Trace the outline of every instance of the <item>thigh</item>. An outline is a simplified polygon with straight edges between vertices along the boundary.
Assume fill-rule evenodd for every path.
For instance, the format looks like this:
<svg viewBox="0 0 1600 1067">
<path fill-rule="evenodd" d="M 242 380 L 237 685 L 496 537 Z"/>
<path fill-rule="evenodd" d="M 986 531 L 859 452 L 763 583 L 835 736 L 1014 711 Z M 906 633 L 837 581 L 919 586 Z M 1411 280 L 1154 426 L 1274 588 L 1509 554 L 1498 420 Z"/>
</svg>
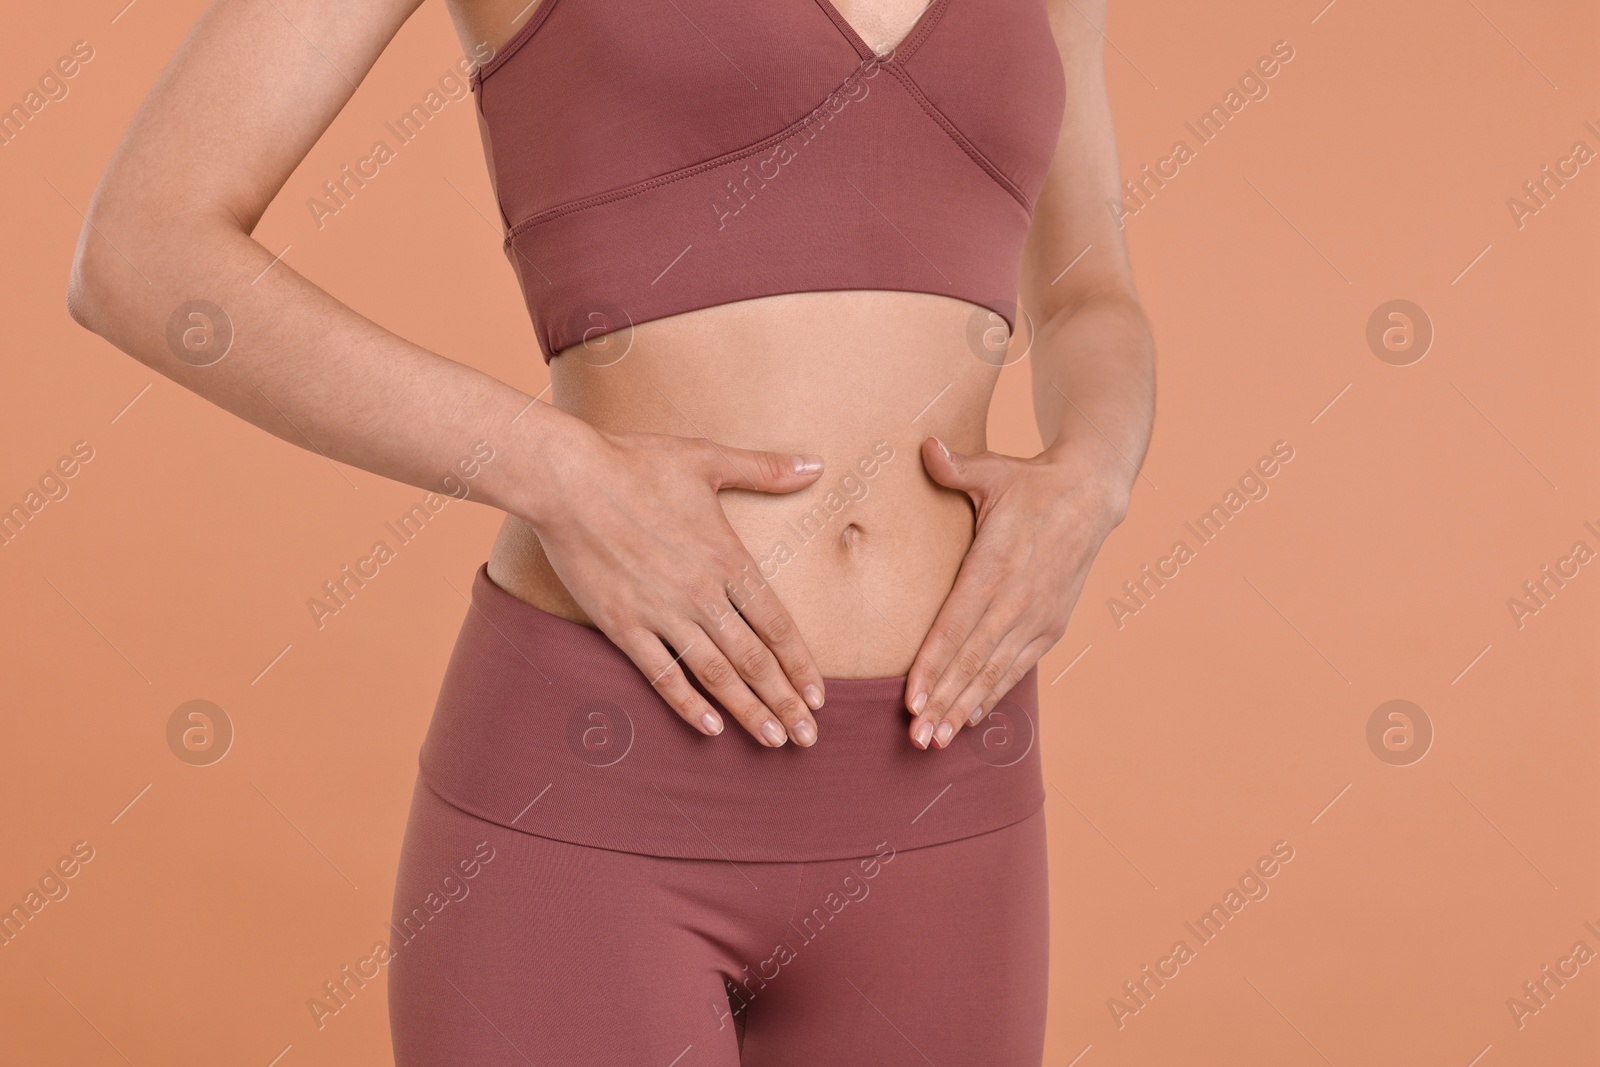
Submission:
<svg viewBox="0 0 1600 1067">
<path fill-rule="evenodd" d="M 720 894 L 750 891 L 728 865 L 671 860 L 573 845 L 507 829 L 451 806 L 419 780 L 406 830 L 389 933 L 388 991 L 396 1067 L 523 1067 L 535 1065 L 738 1067 L 738 1049 L 723 978 L 727 967 L 716 935 L 738 917 L 718 903 Z"/>
<path fill-rule="evenodd" d="M 816 1064 L 870 1064 L 877 1067 L 1039 1067 L 1043 1053 L 1048 961 L 1048 897 L 1043 809 L 1025 820 L 977 837 L 892 854 L 888 860 L 808 863 L 777 965 L 749 1007 L 742 1062 L 745 1067 L 809 1067 Z"/>
</svg>

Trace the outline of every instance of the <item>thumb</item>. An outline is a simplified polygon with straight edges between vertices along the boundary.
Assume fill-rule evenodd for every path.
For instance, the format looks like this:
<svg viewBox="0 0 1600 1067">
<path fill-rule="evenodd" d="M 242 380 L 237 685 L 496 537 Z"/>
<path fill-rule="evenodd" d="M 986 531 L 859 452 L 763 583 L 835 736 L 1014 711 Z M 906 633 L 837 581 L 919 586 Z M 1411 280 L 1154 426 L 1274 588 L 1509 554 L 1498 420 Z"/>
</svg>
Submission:
<svg viewBox="0 0 1600 1067">
<path fill-rule="evenodd" d="M 983 496 L 994 487 L 1002 472 L 999 468 L 1003 458 L 991 452 L 967 454 L 951 450 L 936 437 L 929 437 L 922 444 L 922 454 L 925 468 L 934 481 L 943 486 L 968 492 L 976 504 L 981 505 Z"/>
<path fill-rule="evenodd" d="M 774 493 L 790 493 L 806 487 L 813 483 L 823 470 L 823 458 L 816 455 L 733 448 L 707 441 L 705 449 L 706 468 L 709 480 L 715 489 L 732 488 Z"/>
</svg>

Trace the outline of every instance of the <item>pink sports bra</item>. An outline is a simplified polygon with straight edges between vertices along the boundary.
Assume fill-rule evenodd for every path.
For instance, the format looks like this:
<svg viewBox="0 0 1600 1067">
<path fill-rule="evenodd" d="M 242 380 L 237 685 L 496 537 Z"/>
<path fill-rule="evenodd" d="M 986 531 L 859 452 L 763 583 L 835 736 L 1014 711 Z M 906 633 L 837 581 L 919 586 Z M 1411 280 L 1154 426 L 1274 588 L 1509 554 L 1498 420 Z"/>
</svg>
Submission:
<svg viewBox="0 0 1600 1067">
<path fill-rule="evenodd" d="M 546 362 L 569 346 L 652 319 L 761 296 L 820 290 L 896 290 L 949 295 L 992 310 L 1014 328 L 1022 244 L 1057 141 L 1065 100 L 1065 80 L 1043 0 L 931 0 L 903 41 L 879 56 L 826 0 L 542 0 L 532 16 L 472 78 L 483 142 L 506 233 L 505 250 L 517 274 Z"/>
</svg>

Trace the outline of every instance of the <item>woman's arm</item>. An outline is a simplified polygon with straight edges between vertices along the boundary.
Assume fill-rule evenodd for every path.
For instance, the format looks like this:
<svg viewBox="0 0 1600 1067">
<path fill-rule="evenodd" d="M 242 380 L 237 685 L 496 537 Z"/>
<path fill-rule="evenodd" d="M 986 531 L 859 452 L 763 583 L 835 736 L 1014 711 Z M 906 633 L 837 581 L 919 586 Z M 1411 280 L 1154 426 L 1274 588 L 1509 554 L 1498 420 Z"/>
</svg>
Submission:
<svg viewBox="0 0 1600 1067">
<path fill-rule="evenodd" d="M 906 694 L 914 743 L 946 747 L 962 725 L 978 722 L 1062 636 L 1099 545 L 1125 515 L 1132 485 L 1147 448 L 1154 411 L 1154 345 L 1136 293 L 1123 235 L 1108 206 L 1118 195 L 1118 164 L 1101 57 L 1106 0 L 1049 0 L 1050 17 L 1067 80 L 1066 107 L 1058 143 L 1024 249 L 1021 304 L 1036 326 L 1031 348 L 1035 409 L 1045 449 L 1030 461 L 993 454 L 951 455 L 931 437 L 922 447 L 924 466 L 938 483 L 968 492 L 977 508 L 977 534 L 956 581 L 911 669 Z"/>
<path fill-rule="evenodd" d="M 1123 232 L 1109 205 L 1121 198 L 1115 138 L 1103 70 L 1102 40 L 1107 0 L 1051 0 L 1051 17 L 1067 78 L 1068 105 L 1054 162 L 1038 203 L 1024 254 L 1021 298 L 1037 327 L 1032 350 L 1035 412 L 1048 456 L 1082 466 L 1082 475 L 1098 482 L 1111 514 L 1119 523 L 1151 434 L 1155 396 L 1155 355 L 1152 337 L 1137 295 Z"/>
<path fill-rule="evenodd" d="M 92 200 L 74 260 L 67 301 L 74 319 L 172 380 L 291 443 L 412 485 L 447 492 L 480 441 L 495 449 L 472 486 L 479 499 L 527 520 L 542 535 L 554 567 L 587 613 L 625 651 L 685 719 L 708 734 L 721 731 L 720 718 L 690 685 L 679 660 L 752 732 L 769 744 L 815 739 L 814 722 L 798 694 L 813 686 L 820 705 L 822 678 L 787 614 L 768 587 L 733 610 L 726 590 L 750 560 L 717 503 L 716 491 L 727 486 L 786 493 L 812 483 L 818 474 L 793 457 L 727 448 L 695 439 L 605 433 L 470 367 L 411 344 L 356 313 L 292 270 L 249 236 L 269 204 L 421 0 L 215 0 L 182 44 L 125 133 Z"/>
</svg>

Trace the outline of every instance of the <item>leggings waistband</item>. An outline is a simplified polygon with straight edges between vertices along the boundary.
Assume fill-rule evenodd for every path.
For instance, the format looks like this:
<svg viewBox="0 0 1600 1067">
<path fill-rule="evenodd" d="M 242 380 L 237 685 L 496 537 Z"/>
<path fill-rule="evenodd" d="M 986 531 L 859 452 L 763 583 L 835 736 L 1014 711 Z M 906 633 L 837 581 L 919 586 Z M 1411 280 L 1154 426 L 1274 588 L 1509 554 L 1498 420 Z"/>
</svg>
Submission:
<svg viewBox="0 0 1600 1067">
<path fill-rule="evenodd" d="M 783 862 L 868 857 L 886 840 L 896 849 L 923 847 L 999 829 L 1029 816 L 1044 803 L 1039 756 L 1036 671 L 1031 670 L 977 727 L 964 728 L 948 750 L 918 750 L 908 741 L 903 678 L 827 679 L 816 746 L 767 749 L 729 716 L 723 734 L 708 738 L 684 723 L 622 651 L 602 633 L 533 607 L 492 583 L 484 565 L 474 578 L 470 608 L 457 638 L 419 760 L 422 779 L 450 803 L 483 819 L 538 836 L 617 851 L 676 858 Z"/>
</svg>

